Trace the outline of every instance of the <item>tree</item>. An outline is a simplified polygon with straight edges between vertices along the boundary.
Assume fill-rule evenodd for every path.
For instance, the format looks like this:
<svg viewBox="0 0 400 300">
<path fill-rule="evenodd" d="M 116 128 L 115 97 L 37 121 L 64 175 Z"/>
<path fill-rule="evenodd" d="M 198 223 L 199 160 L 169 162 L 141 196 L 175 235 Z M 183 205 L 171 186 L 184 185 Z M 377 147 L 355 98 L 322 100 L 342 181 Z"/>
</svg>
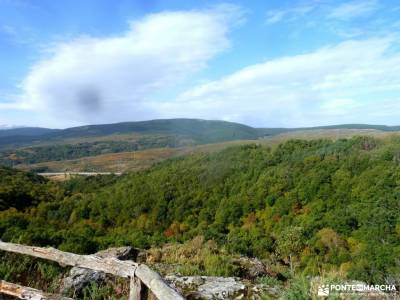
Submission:
<svg viewBox="0 0 400 300">
<path fill-rule="evenodd" d="M 296 256 L 302 249 L 304 245 L 302 238 L 303 232 L 303 227 L 290 227 L 283 231 L 277 241 L 277 245 L 276 250 L 278 254 L 284 259 L 288 259 L 290 267 L 291 274 L 294 275 L 294 260 Z"/>
</svg>

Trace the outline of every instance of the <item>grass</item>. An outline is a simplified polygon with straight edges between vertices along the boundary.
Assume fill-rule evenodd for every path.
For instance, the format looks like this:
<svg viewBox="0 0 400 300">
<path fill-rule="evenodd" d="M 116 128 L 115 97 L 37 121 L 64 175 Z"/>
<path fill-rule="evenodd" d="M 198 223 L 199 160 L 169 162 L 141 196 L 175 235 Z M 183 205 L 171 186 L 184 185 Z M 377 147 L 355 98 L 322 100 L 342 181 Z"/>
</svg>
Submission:
<svg viewBox="0 0 400 300">
<path fill-rule="evenodd" d="M 109 281 L 108 283 L 104 284 L 100 284 L 92 283 L 83 289 L 80 299 L 87 300 L 118 300 L 116 299 L 124 300 L 128 299 L 129 290 L 129 286 L 126 280 L 123 282 L 120 280 L 116 280 L 113 282 Z M 76 295 L 70 295 L 71 297 L 76 298 Z"/>
<path fill-rule="evenodd" d="M 60 284 L 62 279 L 68 272 L 69 268 L 61 268 L 58 264 L 44 260 L 29 257 L 29 256 L 0 252 L 0 280 L 4 280 L 10 282 L 56 294 L 60 293 Z M 73 291 L 69 291 L 66 296 L 73 297 L 74 299 L 99 300 L 108 299 L 106 300 L 123 299 L 127 299 L 129 288 L 129 283 L 126 279 L 115 277 L 109 277 L 105 283 L 99 284 L 93 283 L 83 289 L 83 291 L 78 295 Z"/>
<path fill-rule="evenodd" d="M 289 281 L 288 288 L 284 289 L 280 297 L 280 299 L 285 300 L 307 300 L 312 298 L 310 280 L 303 276 L 298 276 Z"/>
<path fill-rule="evenodd" d="M 59 283 L 63 275 L 66 270 L 54 263 L 32 258 L 27 256 L 5 253 L 3 251 L 0 260 L 0 278 L 7 281 L 47 291 L 51 293 L 58 292 Z"/>
<path fill-rule="evenodd" d="M 256 282 L 259 284 L 261 284 L 269 286 L 282 286 L 283 283 L 276 278 L 274 277 L 268 276 L 265 276 L 257 278 Z"/>
<path fill-rule="evenodd" d="M 156 268 L 158 268 L 161 273 L 167 273 L 172 270 L 163 270 L 162 267 L 167 265 L 169 266 L 173 266 L 173 271 L 185 276 L 199 275 L 212 276 L 222 276 L 227 277 L 240 275 L 240 268 L 235 262 L 235 257 L 218 248 L 214 241 L 205 241 L 203 236 L 199 236 L 183 244 L 170 244 L 160 248 L 154 248 L 149 251 L 148 264 L 152 264 Z"/>
</svg>

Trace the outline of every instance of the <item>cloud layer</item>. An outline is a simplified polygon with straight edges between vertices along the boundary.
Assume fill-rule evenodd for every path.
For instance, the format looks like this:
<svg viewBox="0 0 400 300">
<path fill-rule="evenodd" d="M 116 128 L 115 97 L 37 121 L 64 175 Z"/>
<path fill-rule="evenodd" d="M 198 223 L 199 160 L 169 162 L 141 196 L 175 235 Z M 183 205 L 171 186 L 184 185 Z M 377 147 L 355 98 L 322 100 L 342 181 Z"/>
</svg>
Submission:
<svg viewBox="0 0 400 300">
<path fill-rule="evenodd" d="M 106 122 L 124 119 L 129 120 L 140 119 L 144 114 L 148 115 L 152 113 L 145 110 L 145 100 L 156 91 L 176 84 L 205 67 L 208 61 L 230 45 L 227 35 L 231 25 L 240 19 L 240 10 L 233 6 L 224 5 L 208 10 L 202 11 L 168 12 L 149 15 L 142 19 L 131 23 L 128 31 L 121 35 L 107 38 L 84 37 L 55 45 L 43 59 L 35 64 L 21 85 L 23 92 L 22 101 L 24 105 L 60 120 L 64 119 L 71 123 L 88 122 Z"/>
<path fill-rule="evenodd" d="M 389 51 L 395 43 L 392 37 L 359 41 L 347 41 L 335 46 L 328 47 L 306 54 L 276 59 L 259 64 L 250 66 L 215 81 L 192 88 L 179 96 L 177 100 L 162 104 L 154 103 L 153 109 L 158 109 L 161 115 L 168 116 L 162 112 L 175 112 L 174 116 L 186 116 L 233 120 L 255 125 L 284 126 L 305 126 L 338 123 L 367 122 L 398 123 L 393 117 L 397 115 L 400 108 L 400 99 L 397 95 L 400 90 L 400 52 Z"/>
<path fill-rule="evenodd" d="M 231 5 L 221 5 L 207 10 L 174 11 L 151 14 L 129 23 L 127 30 L 119 35 L 103 37 L 84 36 L 52 45 L 32 67 L 20 86 L 22 92 L 19 96 L 0 95 L 6 102 L 0 102 L 1 122 L 59 127 L 93 123 L 103 123 L 161 118 L 184 117 L 230 120 L 256 126 L 307 126 L 344 123 L 366 123 L 399 124 L 400 98 L 400 49 L 398 29 L 393 23 L 394 11 L 384 19 L 376 19 L 359 27 L 347 26 L 352 18 L 357 21 L 382 11 L 384 6 L 376 0 L 355 0 L 334 6 L 331 2 L 310 1 L 282 10 L 270 11 L 269 18 L 263 25 L 267 34 L 280 23 L 291 25 L 287 28 L 291 33 L 293 24 L 309 33 L 310 27 L 319 24 L 323 33 L 338 32 L 331 44 L 321 48 L 314 46 L 308 48 L 309 41 L 306 36 L 296 36 L 296 52 L 301 54 L 264 60 L 259 55 L 260 63 L 247 66 L 229 74 L 224 68 L 228 61 L 216 61 L 215 69 L 210 68 L 203 73 L 198 72 L 214 63 L 213 59 L 231 46 L 231 38 L 238 37 L 237 42 L 242 42 L 240 34 L 230 33 L 235 25 L 243 23 L 243 8 Z M 249 50 L 254 45 L 248 45 L 247 50 L 234 54 L 235 59 L 242 59 L 241 66 L 250 58 Z M 305 19 L 318 14 L 317 22 L 303 25 Z M 208 75 L 225 74 L 216 79 L 206 82 Z M 293 42 L 289 36 L 286 44 Z M 303 53 L 301 49 L 313 49 Z M 325 45 L 327 40 L 318 44 Z M 344 28 L 344 34 L 338 34 Z M 273 51 L 275 45 L 269 45 Z"/>
<path fill-rule="evenodd" d="M 356 0 L 352 1 L 348 1 L 343 3 L 339 3 L 334 1 L 315 1 L 303 2 L 299 5 L 293 4 L 288 8 L 272 10 L 268 11 L 266 15 L 266 24 L 273 24 L 284 21 L 287 22 L 293 22 L 305 17 L 309 17 L 310 14 L 314 14 L 324 19 L 328 20 L 347 21 L 361 17 L 366 17 L 377 11 L 380 7 L 378 0 Z"/>
<path fill-rule="evenodd" d="M 379 6 L 376 0 L 361 0 L 357 1 L 352 1 L 342 4 L 337 7 L 335 7 L 329 15 L 330 18 L 345 20 L 368 15 L 378 9 Z"/>
</svg>

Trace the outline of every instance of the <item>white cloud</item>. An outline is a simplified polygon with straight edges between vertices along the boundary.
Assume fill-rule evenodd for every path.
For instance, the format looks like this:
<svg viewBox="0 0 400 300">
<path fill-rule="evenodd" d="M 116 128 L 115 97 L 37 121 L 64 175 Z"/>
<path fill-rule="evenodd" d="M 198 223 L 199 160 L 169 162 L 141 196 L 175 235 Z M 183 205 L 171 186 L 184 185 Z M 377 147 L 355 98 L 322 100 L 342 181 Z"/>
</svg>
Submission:
<svg viewBox="0 0 400 300">
<path fill-rule="evenodd" d="M 309 4 L 307 5 L 295 6 L 288 9 L 272 10 L 267 12 L 267 16 L 266 23 L 269 24 L 274 24 L 280 22 L 284 20 L 293 21 L 297 20 L 299 17 L 303 17 L 317 8 L 317 4 Z"/>
<path fill-rule="evenodd" d="M 183 93 L 175 100 L 161 104 L 157 102 L 152 103 L 152 109 L 158 110 L 160 116 L 180 116 L 219 119 L 221 118 L 256 125 L 283 126 L 307 126 L 334 123 L 351 122 L 367 122 L 398 123 L 399 110 L 391 110 L 394 106 L 400 109 L 399 99 L 396 95 L 400 92 L 400 52 L 388 53 L 395 40 L 387 38 L 359 41 L 347 41 L 335 46 L 326 47 L 307 54 L 281 58 L 250 66 L 215 81 L 200 85 Z M 383 115 L 378 113 L 385 111 L 388 119 L 382 119 Z"/>
<path fill-rule="evenodd" d="M 267 12 L 266 24 L 270 25 L 284 21 L 289 22 L 299 21 L 299 19 L 306 17 L 308 18 L 310 14 L 314 14 L 318 17 L 324 20 L 324 22 L 343 21 L 348 21 L 356 18 L 370 15 L 379 9 L 380 6 L 378 0 L 357 0 L 353 1 L 348 1 L 338 5 L 333 1 L 313 1 L 306 4 L 298 5 L 294 4 L 290 8 L 284 9 L 271 10 Z"/>
<path fill-rule="evenodd" d="M 243 21 L 242 10 L 234 6 L 224 5 L 209 10 L 180 12 L 167 12 L 150 15 L 130 23 L 129 29 L 121 35 L 101 38 L 87 36 L 56 44 L 43 59 L 34 64 L 21 85 L 23 93 L 17 102 L 0 103 L 1 123 L 26 124 L 39 124 L 45 126 L 63 126 L 156 118 L 187 117 L 230 120 L 258 126 L 307 126 L 338 123 L 398 123 L 400 107 L 399 95 L 400 89 L 400 54 L 397 36 L 347 41 L 304 54 L 279 58 L 249 66 L 214 81 L 192 87 L 174 98 L 176 86 L 202 69 L 217 55 L 231 46 L 227 35 L 231 28 Z M 345 18 L 345 12 L 351 11 L 358 16 L 372 12 L 373 1 L 368 1 L 370 9 L 361 6 L 364 2 L 348 2 L 334 9 L 325 6 L 324 17 L 336 10 L 336 18 Z M 271 23 L 298 17 L 319 9 L 316 1 L 313 6 L 295 7 L 285 11 L 270 12 Z M 29 109 L 36 113 L 26 121 L 26 114 L 17 113 Z M 348 36 L 360 35 L 347 31 Z M 334 23 L 340 19 L 330 20 Z"/>
<path fill-rule="evenodd" d="M 82 122 L 105 122 L 145 118 L 152 112 L 146 111 L 145 104 L 147 98 L 155 92 L 173 85 L 205 67 L 210 59 L 231 45 L 227 35 L 231 27 L 243 20 L 239 7 L 228 5 L 222 5 L 212 9 L 200 11 L 166 12 L 148 15 L 142 19 L 131 22 L 129 30 L 121 35 L 103 38 L 92 37 L 88 36 L 57 44 L 49 50 L 50 54 L 33 65 L 29 73 L 21 84 L 23 92 L 21 98 L 24 106 L 29 106 L 32 110 L 47 114 L 47 121 L 59 124 L 63 122 L 70 124 Z"/>
<path fill-rule="evenodd" d="M 377 0 L 359 0 L 357 1 L 353 1 L 342 4 L 333 9 L 328 16 L 329 18 L 345 20 L 368 15 L 378 9 L 378 4 Z"/>
<path fill-rule="evenodd" d="M 289 12 L 285 10 L 277 10 L 275 11 L 271 11 L 267 13 L 267 18 L 266 23 L 268 24 L 272 24 L 280 22 L 287 14 Z"/>
<path fill-rule="evenodd" d="M 36 38 L 34 33 L 30 28 L 21 26 L 17 28 L 13 26 L 7 25 L 1 25 L 0 28 L 0 36 L 2 35 L 6 37 L 7 39 L 8 40 L 15 44 L 21 45 L 25 46 L 34 43 Z"/>
<path fill-rule="evenodd" d="M 22 102 L 1 102 L 0 105 L 0 111 L 3 110 L 20 110 L 29 109 L 29 107 L 25 104 Z"/>
</svg>

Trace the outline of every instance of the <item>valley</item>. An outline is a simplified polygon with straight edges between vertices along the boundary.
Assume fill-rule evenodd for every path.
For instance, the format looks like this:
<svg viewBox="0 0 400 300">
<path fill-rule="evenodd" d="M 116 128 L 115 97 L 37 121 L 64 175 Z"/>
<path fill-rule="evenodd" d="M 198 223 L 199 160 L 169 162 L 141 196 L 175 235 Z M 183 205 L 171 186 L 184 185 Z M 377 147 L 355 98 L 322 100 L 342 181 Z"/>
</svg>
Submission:
<svg viewBox="0 0 400 300">
<path fill-rule="evenodd" d="M 1 149 L 4 166 L 0 167 L 0 237 L 2 241 L 41 246 L 51 246 L 64 251 L 81 254 L 88 254 L 109 248 L 122 246 L 140 249 L 145 263 L 179 286 L 184 295 L 191 295 L 195 286 L 185 286 L 185 279 L 208 284 L 229 284 L 235 286 L 236 296 L 294 299 L 300 295 L 306 299 L 313 289 L 311 281 L 305 279 L 337 281 L 358 280 L 367 283 L 397 282 L 400 268 L 398 264 L 399 226 L 400 136 L 399 132 L 367 128 L 338 128 L 300 129 L 249 138 L 234 131 L 211 141 L 199 139 L 201 131 L 183 136 L 157 132 L 150 135 L 136 132 L 60 139 L 56 142 L 44 141 Z M 0 257 L 0 277 L 46 290 L 45 281 L 55 286 L 69 273 L 54 265 L 28 258 L 16 268 L 14 255 L 8 254 Z M 79 291 L 93 299 L 101 299 L 119 291 L 127 291 L 127 282 L 107 280 L 96 283 L 96 290 L 90 290 L 90 285 Z M 110 146 L 125 145 L 141 145 L 135 152 Z M 27 270 L 35 270 L 21 280 L 15 274 L 26 274 Z M 226 132 L 224 128 L 214 128 L 215 132 Z M 119 298 L 124 299 L 126 292 L 121 292 Z M 164 141 L 179 141 L 171 145 Z"/>
</svg>

